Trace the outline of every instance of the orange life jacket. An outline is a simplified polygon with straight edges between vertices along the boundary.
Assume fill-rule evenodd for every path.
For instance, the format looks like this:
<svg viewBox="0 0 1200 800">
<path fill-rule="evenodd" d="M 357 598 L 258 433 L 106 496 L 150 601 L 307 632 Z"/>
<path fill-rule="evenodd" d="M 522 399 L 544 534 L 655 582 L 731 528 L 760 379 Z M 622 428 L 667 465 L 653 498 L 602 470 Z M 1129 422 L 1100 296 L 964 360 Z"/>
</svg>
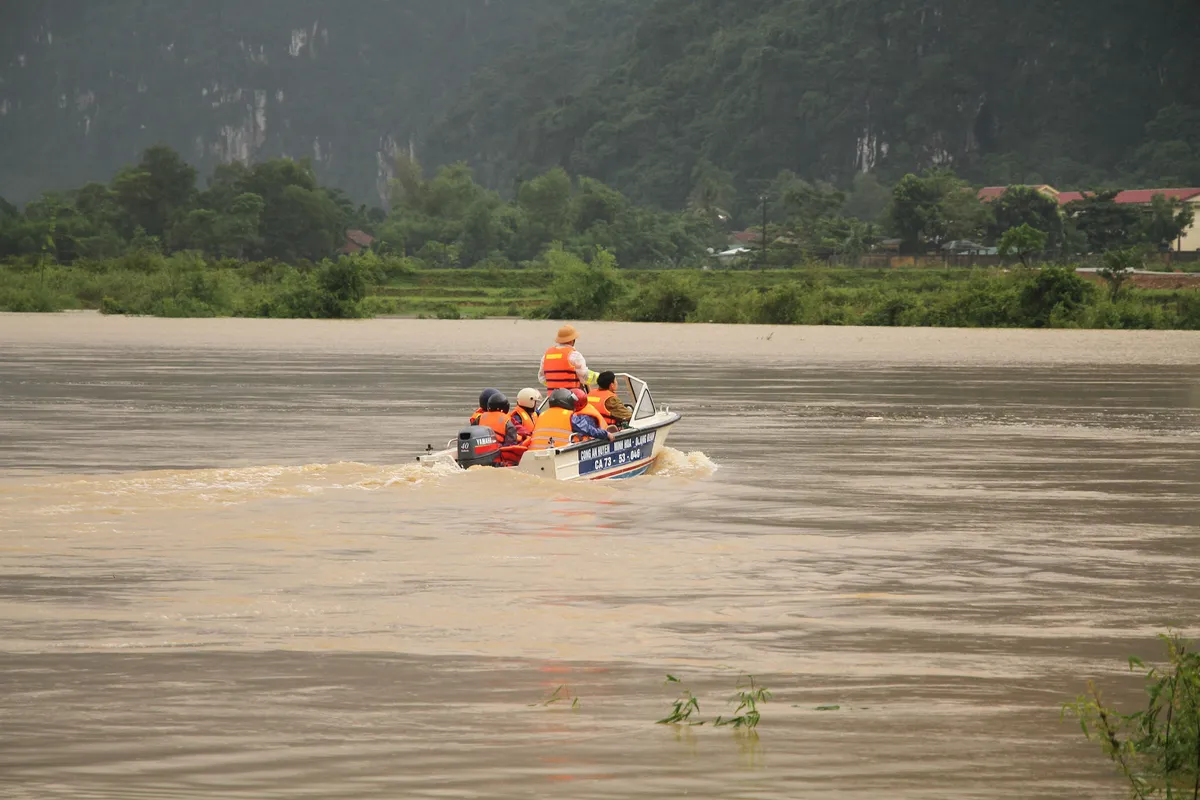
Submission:
<svg viewBox="0 0 1200 800">
<path fill-rule="evenodd" d="M 481 416 L 478 424 L 485 427 L 491 428 L 495 434 L 498 442 L 504 445 L 507 433 L 507 427 L 509 420 L 509 415 L 501 411 L 490 411 L 485 413 Z"/>
<path fill-rule="evenodd" d="M 616 419 L 610 415 L 606 407 L 606 401 L 610 398 L 618 396 L 610 390 L 597 390 L 588 396 L 588 406 L 600 414 L 606 426 L 616 424 Z"/>
<path fill-rule="evenodd" d="M 598 412 L 588 403 L 584 408 L 574 412 L 574 414 L 584 415 L 592 417 L 601 430 L 605 430 L 608 424 L 602 415 Z M 579 442 L 591 439 L 589 436 L 582 434 L 573 434 L 572 438 L 572 442 Z"/>
<path fill-rule="evenodd" d="M 574 347 L 567 345 L 560 345 L 549 348 L 544 354 L 542 368 L 546 387 L 551 391 L 560 388 L 582 388 L 576 369 L 570 364 L 570 356 L 576 352 Z"/>
<path fill-rule="evenodd" d="M 553 447 L 559 448 L 568 446 L 571 442 L 572 431 L 571 422 L 572 412 L 557 407 L 553 407 L 548 409 L 538 417 L 529 446 L 529 450 L 541 450 Z"/>
<path fill-rule="evenodd" d="M 525 408 L 518 406 L 512 413 L 510 417 L 514 424 L 519 427 L 523 427 L 532 432 L 536 424 L 536 420 Z"/>
<path fill-rule="evenodd" d="M 480 419 L 485 412 L 484 409 L 477 409 L 477 411 L 471 416 L 469 420 L 469 424 L 473 426 L 480 424 Z"/>
</svg>

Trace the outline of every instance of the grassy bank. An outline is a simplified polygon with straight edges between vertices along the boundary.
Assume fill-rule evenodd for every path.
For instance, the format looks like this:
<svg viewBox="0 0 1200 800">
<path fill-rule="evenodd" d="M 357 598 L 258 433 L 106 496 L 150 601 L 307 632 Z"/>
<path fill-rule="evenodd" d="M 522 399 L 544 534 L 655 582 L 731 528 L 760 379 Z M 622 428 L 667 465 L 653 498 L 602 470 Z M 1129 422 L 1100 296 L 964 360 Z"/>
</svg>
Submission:
<svg viewBox="0 0 1200 800">
<path fill-rule="evenodd" d="M 205 261 L 191 254 L 133 253 L 117 259 L 82 261 L 70 266 L 19 263 L 0 266 L 0 311 L 97 309 L 103 312 L 176 316 L 343 317 L 399 315 L 451 318 L 510 316 L 672 322 L 970 327 L 1059 327 L 1200 330 L 1200 289 L 1154 290 L 1123 286 L 1117 293 L 1062 266 L 1011 270 L 968 268 L 877 269 L 806 267 L 765 271 L 725 270 L 625 271 L 600 257 L 588 265 L 565 253 L 552 251 L 544 261 L 525 269 L 433 270 L 415 268 L 409 259 L 381 259 L 372 255 L 293 266 L 271 262 Z"/>
</svg>

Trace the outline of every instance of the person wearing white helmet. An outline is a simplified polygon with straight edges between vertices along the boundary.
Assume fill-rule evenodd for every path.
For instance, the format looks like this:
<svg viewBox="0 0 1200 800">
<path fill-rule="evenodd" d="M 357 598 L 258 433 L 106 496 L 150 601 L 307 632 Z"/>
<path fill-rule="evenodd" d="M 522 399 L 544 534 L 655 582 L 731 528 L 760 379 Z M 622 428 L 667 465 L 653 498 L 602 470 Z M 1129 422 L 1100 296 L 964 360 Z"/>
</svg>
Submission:
<svg viewBox="0 0 1200 800">
<path fill-rule="evenodd" d="M 518 393 L 517 406 L 512 413 L 513 421 L 516 425 L 526 427 L 530 432 L 535 428 L 537 414 L 536 410 L 542 399 L 541 393 L 533 388 L 525 388 Z"/>
</svg>

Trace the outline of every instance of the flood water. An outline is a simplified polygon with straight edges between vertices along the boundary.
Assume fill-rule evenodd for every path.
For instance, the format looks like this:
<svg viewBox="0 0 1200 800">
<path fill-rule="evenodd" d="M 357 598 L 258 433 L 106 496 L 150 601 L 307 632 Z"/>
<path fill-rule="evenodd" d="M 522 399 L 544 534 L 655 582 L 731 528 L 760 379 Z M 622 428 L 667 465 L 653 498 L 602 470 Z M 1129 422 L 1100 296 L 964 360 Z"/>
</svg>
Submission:
<svg viewBox="0 0 1200 800">
<path fill-rule="evenodd" d="M 1120 701 L 1137 699 L 1138 683 L 1124 668 L 1127 655 L 1156 656 L 1153 634 L 1173 625 L 1195 635 L 1200 596 L 1200 335 L 1185 333 L 975 331 L 582 324 L 579 345 L 593 368 L 625 369 L 649 381 L 658 399 L 684 415 L 655 474 L 628 481 L 562 485 L 499 471 L 421 468 L 414 455 L 453 436 L 485 385 L 514 392 L 535 381 L 538 358 L 557 326 L 532 322 L 159 320 L 70 315 L 0 315 L 0 796 L 15 798 L 1121 798 L 1121 783 L 1059 709 L 1094 676 Z M 755 737 L 724 728 L 656 726 L 678 694 L 668 672 L 695 691 L 705 720 L 734 710 L 728 699 L 744 674 L 772 690 Z"/>
</svg>

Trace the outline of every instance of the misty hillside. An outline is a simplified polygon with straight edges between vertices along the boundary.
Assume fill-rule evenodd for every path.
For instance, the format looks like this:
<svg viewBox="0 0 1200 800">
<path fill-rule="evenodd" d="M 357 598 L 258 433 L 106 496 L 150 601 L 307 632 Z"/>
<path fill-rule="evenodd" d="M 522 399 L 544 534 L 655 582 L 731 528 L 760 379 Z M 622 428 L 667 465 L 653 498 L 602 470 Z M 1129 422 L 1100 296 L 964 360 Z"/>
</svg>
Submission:
<svg viewBox="0 0 1200 800">
<path fill-rule="evenodd" d="M 395 154 L 413 142 L 427 166 L 466 158 L 481 181 L 508 193 L 517 181 L 553 164 L 609 182 L 637 199 L 676 208 L 685 202 L 699 169 L 727 169 L 744 200 L 784 169 L 845 185 L 856 172 L 872 170 L 889 180 L 913 168 L 943 164 L 980 183 L 1041 180 L 1067 186 L 1125 180 L 1200 184 L 1200 5 L 1193 0 L 1067 2 L 1061 0 L 476 0 L 8 0 L 0 13 L 0 194 L 15 200 L 109 176 L 154 141 L 173 146 L 206 173 L 220 160 L 312 156 L 322 178 L 363 201 L 378 202 Z"/>
<path fill-rule="evenodd" d="M 686 197 L 702 159 L 732 172 L 742 193 L 753 193 L 783 169 L 844 184 L 856 171 L 877 170 L 887 182 L 918 166 L 945 165 L 978 182 L 1045 181 L 1068 186 L 1120 179 L 1200 183 L 1200 4 L 1193 0 L 1067 2 L 1058 0 L 647 0 L 614 66 L 533 108 L 556 64 L 569 59 L 569 42 L 515 54 L 490 74 L 476 78 L 430 141 L 446 158 L 467 156 L 499 181 L 527 165 L 558 164 L 605 181 L 640 199 L 676 206 Z"/>
<path fill-rule="evenodd" d="M 314 158 L 320 176 L 365 201 L 379 202 L 378 185 L 386 183 L 394 154 L 425 134 L 430 121 L 449 104 L 470 74 L 508 51 L 536 48 L 539 29 L 558 27 L 569 4 L 553 0 L 5 0 L 0 10 L 0 196 L 24 201 L 47 189 L 73 187 L 87 180 L 107 180 L 121 165 L 134 161 L 146 146 L 160 142 L 172 146 L 207 174 L 218 161 L 286 156 Z"/>
</svg>

